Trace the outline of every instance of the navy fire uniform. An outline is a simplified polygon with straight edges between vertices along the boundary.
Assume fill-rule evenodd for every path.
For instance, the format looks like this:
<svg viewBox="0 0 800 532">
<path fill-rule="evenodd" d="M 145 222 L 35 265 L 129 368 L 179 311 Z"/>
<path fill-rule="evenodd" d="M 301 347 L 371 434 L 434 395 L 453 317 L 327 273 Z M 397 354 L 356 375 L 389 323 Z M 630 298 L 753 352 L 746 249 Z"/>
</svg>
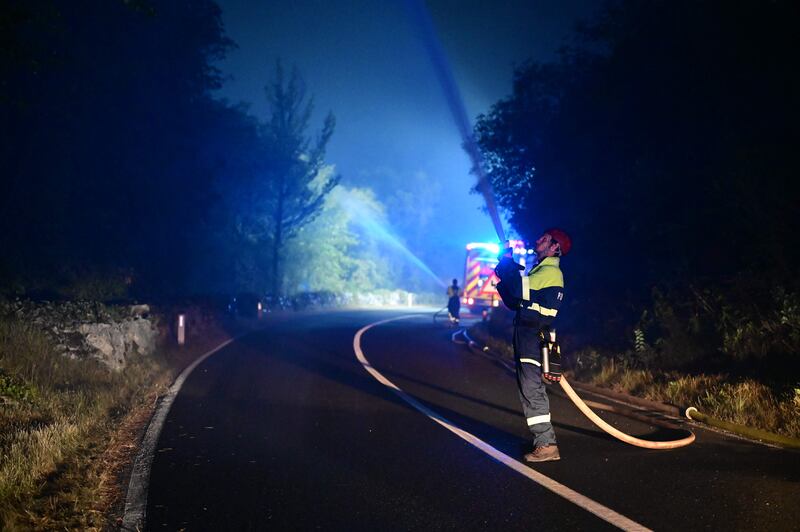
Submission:
<svg viewBox="0 0 800 532">
<path fill-rule="evenodd" d="M 556 256 L 545 258 L 526 275 L 520 275 L 521 266 L 508 257 L 503 257 L 495 270 L 501 282 L 496 287 L 505 305 L 515 312 L 513 345 L 515 356 L 518 389 L 526 421 L 534 437 L 534 447 L 541 447 L 555 444 L 556 440 L 550 417 L 549 402 L 542 377 L 542 365 L 539 334 L 541 330 L 550 326 L 556 317 L 564 296 L 563 275 L 559 267 L 560 259 Z"/>
</svg>

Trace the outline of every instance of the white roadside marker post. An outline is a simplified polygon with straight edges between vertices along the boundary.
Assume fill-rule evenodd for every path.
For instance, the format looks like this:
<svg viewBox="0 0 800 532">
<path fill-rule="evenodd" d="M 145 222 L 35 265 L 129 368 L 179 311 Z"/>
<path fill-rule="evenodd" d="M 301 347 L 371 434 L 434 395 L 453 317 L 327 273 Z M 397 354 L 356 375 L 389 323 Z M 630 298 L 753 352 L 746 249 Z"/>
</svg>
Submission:
<svg viewBox="0 0 800 532">
<path fill-rule="evenodd" d="M 185 314 L 179 314 L 178 316 L 177 339 L 178 345 L 185 345 L 185 339 L 186 319 Z"/>
</svg>

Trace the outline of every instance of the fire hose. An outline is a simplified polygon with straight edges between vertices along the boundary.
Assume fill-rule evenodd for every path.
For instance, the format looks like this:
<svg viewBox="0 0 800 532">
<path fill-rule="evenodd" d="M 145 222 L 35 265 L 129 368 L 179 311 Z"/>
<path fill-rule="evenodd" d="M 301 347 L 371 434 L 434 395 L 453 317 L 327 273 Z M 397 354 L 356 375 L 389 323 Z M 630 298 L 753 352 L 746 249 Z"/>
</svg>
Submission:
<svg viewBox="0 0 800 532">
<path fill-rule="evenodd" d="M 558 382 L 565 393 L 581 412 L 600 428 L 610 435 L 626 443 L 643 448 L 654 449 L 670 449 L 682 447 L 691 444 L 695 439 L 695 435 L 689 430 L 689 436 L 678 440 L 668 441 L 657 441 L 645 440 L 631 436 L 617 429 L 606 422 L 595 413 L 577 394 L 561 373 L 561 366 L 560 362 L 561 352 L 560 346 L 557 342 L 555 330 L 545 328 L 539 333 L 540 341 L 542 378 L 546 381 L 553 383 Z M 613 406 L 605 410 L 613 409 Z"/>
<path fill-rule="evenodd" d="M 682 447 L 690 444 L 695 441 L 695 434 L 688 430 L 689 436 L 681 439 L 669 441 L 658 441 L 644 440 L 627 434 L 617 429 L 606 422 L 595 413 L 577 394 L 562 374 L 562 376 L 559 382 L 562 389 L 581 412 L 600 428 L 610 435 L 626 443 L 636 446 L 649 449 L 672 449 Z M 613 412 L 620 410 L 613 407 L 605 407 L 597 403 L 592 403 L 596 408 L 600 407 Z M 647 422 L 661 424 L 651 420 Z M 625 413 L 617 412 L 625 415 Z"/>
<path fill-rule="evenodd" d="M 612 426 L 597 415 L 590 406 L 597 409 L 611 412 L 651 424 L 673 429 L 678 428 L 672 423 L 647 417 L 631 409 L 622 408 L 591 401 L 584 401 L 575 391 L 560 371 L 549 372 L 555 368 L 547 367 L 546 373 L 543 366 L 543 374 L 548 382 L 559 382 L 561 388 L 567 396 L 586 417 L 602 430 L 618 440 L 638 447 L 650 449 L 672 449 L 687 446 L 695 441 L 695 434 L 687 430 L 689 436 L 677 440 L 663 441 L 646 440 L 627 434 Z M 466 331 L 462 330 L 470 347 L 476 347 L 477 343 L 466 335 Z M 484 356 L 488 349 L 478 349 Z M 552 352 L 561 352 L 557 346 Z M 551 365 L 549 359 L 546 364 Z M 512 370 L 506 365 L 506 369 Z"/>
</svg>

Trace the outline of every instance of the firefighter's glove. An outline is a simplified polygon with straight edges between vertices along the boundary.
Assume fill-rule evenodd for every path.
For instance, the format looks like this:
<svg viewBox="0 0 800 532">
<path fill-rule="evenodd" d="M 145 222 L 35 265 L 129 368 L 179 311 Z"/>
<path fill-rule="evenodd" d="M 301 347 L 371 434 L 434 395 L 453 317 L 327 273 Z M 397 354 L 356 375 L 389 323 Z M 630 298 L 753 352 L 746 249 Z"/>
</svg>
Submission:
<svg viewBox="0 0 800 532">
<path fill-rule="evenodd" d="M 511 275 L 519 276 L 519 271 L 524 269 L 524 267 L 514 262 L 512 258 L 508 257 L 502 257 L 495 269 L 495 272 L 501 281 L 507 281 Z"/>
<path fill-rule="evenodd" d="M 496 288 L 505 306 L 511 310 L 518 310 L 521 294 L 521 278 L 519 274 L 521 267 L 510 258 L 502 258 L 494 270 L 500 281 Z"/>
</svg>

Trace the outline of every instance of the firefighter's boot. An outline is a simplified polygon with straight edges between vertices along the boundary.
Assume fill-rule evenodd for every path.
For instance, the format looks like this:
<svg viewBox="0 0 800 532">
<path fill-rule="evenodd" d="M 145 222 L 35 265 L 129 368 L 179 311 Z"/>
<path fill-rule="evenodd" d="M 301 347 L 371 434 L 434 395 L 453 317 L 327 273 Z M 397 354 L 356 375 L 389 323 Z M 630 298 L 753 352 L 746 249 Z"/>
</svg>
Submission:
<svg viewBox="0 0 800 532">
<path fill-rule="evenodd" d="M 558 448 L 555 444 L 536 447 L 532 452 L 523 455 L 526 462 L 536 462 L 555 461 L 560 460 L 560 456 Z"/>
</svg>

